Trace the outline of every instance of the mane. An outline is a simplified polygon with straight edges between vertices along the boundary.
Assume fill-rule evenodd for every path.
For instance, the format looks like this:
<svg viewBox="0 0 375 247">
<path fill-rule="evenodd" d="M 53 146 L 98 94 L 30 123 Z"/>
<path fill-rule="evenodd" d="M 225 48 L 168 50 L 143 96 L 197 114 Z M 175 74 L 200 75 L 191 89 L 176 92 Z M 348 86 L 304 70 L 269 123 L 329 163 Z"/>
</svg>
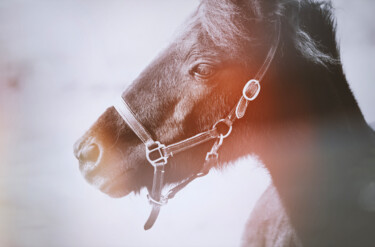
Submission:
<svg viewBox="0 0 375 247">
<path fill-rule="evenodd" d="M 338 63 L 339 59 L 339 53 L 336 44 L 336 25 L 333 15 L 333 9 L 331 1 L 323 1 L 309 0 L 305 1 L 295 0 L 281 0 L 276 3 L 254 0 L 243 1 L 242 5 L 232 0 L 202 0 L 202 1 L 193 19 L 199 21 L 201 27 L 207 34 L 215 46 L 232 52 L 239 51 L 238 47 L 244 46 L 244 42 L 249 42 L 253 46 L 258 46 L 264 43 L 263 38 L 259 39 L 256 34 L 260 32 L 266 33 L 264 30 L 270 30 L 269 23 L 279 19 L 282 23 L 282 35 L 290 37 L 296 49 L 302 57 L 313 63 L 324 66 L 332 65 Z M 266 39 L 272 39 L 272 28 L 268 33 Z M 243 57 L 243 54 L 234 54 L 239 58 Z"/>
</svg>

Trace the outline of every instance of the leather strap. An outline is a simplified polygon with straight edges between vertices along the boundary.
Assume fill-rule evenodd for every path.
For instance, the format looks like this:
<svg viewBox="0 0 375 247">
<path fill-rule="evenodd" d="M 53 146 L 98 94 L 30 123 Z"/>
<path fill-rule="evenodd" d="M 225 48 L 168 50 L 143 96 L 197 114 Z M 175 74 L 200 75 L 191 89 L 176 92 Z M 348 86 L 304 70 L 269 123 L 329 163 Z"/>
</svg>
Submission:
<svg viewBox="0 0 375 247">
<path fill-rule="evenodd" d="M 275 26 L 275 37 L 273 46 L 270 49 L 264 62 L 259 70 L 255 76 L 252 80 L 257 81 L 258 83 L 263 80 L 265 74 L 268 70 L 270 65 L 274 58 L 278 47 L 279 41 L 280 43 L 281 25 L 280 20 L 277 20 Z M 235 108 L 235 112 L 236 116 L 238 119 L 242 118 L 245 114 L 248 104 L 248 100 L 245 99 L 244 95 L 250 95 L 255 92 L 254 91 L 254 87 L 247 87 L 245 86 L 243 93 Z M 259 84 L 258 94 L 260 89 L 260 85 Z M 246 85 L 249 85 L 250 80 Z"/>
<path fill-rule="evenodd" d="M 163 152 L 165 156 L 173 156 L 173 155 L 203 143 L 208 141 L 219 137 L 219 134 L 216 128 L 203 132 L 202 132 L 194 136 L 176 143 L 171 144 L 167 146 L 163 149 Z"/>
<path fill-rule="evenodd" d="M 148 131 L 144 128 L 142 124 L 136 119 L 135 115 L 125 100 L 121 97 L 119 97 L 115 103 L 114 106 L 116 110 L 125 121 L 127 124 L 139 138 L 147 147 L 155 143 Z"/>
<path fill-rule="evenodd" d="M 155 205 L 157 206 L 153 206 L 149 217 L 146 222 L 144 226 L 144 230 L 149 230 L 154 224 L 159 214 L 161 206 Z"/>
<path fill-rule="evenodd" d="M 125 121 L 127 124 L 147 147 L 151 147 L 152 145 L 156 143 L 152 138 L 150 134 L 136 118 L 134 114 L 124 99 L 121 97 L 115 102 L 114 106 L 116 110 Z M 219 137 L 219 134 L 216 128 L 215 128 L 198 134 L 194 136 L 161 148 L 164 156 L 168 157 L 200 144 Z"/>
<path fill-rule="evenodd" d="M 254 78 L 248 81 L 243 89 L 243 94 L 235 106 L 231 111 L 226 118 L 222 119 L 215 123 L 211 129 L 200 133 L 194 136 L 166 146 L 157 141 L 154 141 L 149 133 L 137 119 L 129 106 L 121 97 L 114 106 L 117 111 L 127 124 L 146 146 L 146 156 L 148 160 L 154 168 L 153 186 L 151 192 L 148 196 L 149 201 L 152 205 L 152 211 L 144 227 L 145 230 L 150 229 L 156 220 L 160 211 L 160 207 L 163 205 L 179 191 L 196 178 L 207 174 L 210 168 L 216 164 L 218 159 L 218 151 L 221 146 L 223 141 L 231 132 L 234 121 L 243 117 L 246 111 L 249 102 L 255 99 L 259 93 L 260 89 L 260 82 L 263 78 L 269 67 L 275 55 L 279 43 L 280 35 L 280 21 L 277 19 L 276 30 L 276 37 L 273 45 L 270 49 L 265 60 L 260 69 Z M 207 154 L 206 159 L 201 170 L 170 190 L 166 196 L 162 196 L 162 192 L 164 175 L 164 168 L 167 163 L 167 159 L 175 154 L 183 151 L 192 147 L 213 139 L 218 139 Z M 221 133 L 216 126 L 221 123 L 225 124 L 228 128 L 226 133 Z M 150 154 L 159 154 L 160 157 L 150 157 Z"/>
<path fill-rule="evenodd" d="M 149 196 L 149 200 L 154 203 L 152 203 L 152 210 L 149 217 L 144 226 L 144 229 L 147 230 L 151 228 L 155 222 L 159 214 L 160 210 L 160 207 L 164 204 L 160 204 L 157 202 L 160 202 L 162 198 L 161 192 L 163 187 L 164 175 L 164 165 L 162 166 L 158 166 L 154 168 L 154 174 L 153 181 L 152 190 Z"/>
</svg>

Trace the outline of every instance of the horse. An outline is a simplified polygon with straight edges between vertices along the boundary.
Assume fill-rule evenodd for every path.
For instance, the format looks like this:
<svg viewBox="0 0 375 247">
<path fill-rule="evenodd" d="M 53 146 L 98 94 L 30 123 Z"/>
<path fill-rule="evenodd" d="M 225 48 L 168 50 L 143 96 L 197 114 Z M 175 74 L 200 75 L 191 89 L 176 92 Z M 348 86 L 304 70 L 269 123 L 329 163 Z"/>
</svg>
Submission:
<svg viewBox="0 0 375 247">
<path fill-rule="evenodd" d="M 207 173 L 211 169 L 220 169 L 249 154 L 258 156 L 271 176 L 273 182 L 260 199 L 251 215 L 244 233 L 243 246 L 372 246 L 375 241 L 375 204 L 374 200 L 375 174 L 375 133 L 366 122 L 347 82 L 340 59 L 339 49 L 336 40 L 334 14 L 330 2 L 315 0 L 203 0 L 185 23 L 185 28 L 170 44 L 135 80 L 120 96 L 127 109 L 122 115 L 120 109 L 110 106 L 74 145 L 74 152 L 79 161 L 79 167 L 86 180 L 111 197 L 122 197 L 146 187 L 150 192 L 151 202 L 157 210 L 162 197 L 155 193 L 155 179 L 159 191 L 166 185 L 179 184 L 178 190 L 199 175 Z M 184 143 L 192 137 L 197 143 L 166 158 L 161 152 L 175 143 Z M 156 149 L 150 150 L 146 140 L 158 140 Z M 149 156 L 150 151 L 158 154 L 158 163 Z M 204 142 L 198 142 L 199 132 L 207 137 Z M 206 162 L 212 153 L 216 162 Z M 163 175 L 163 180 L 157 180 L 155 174 Z M 209 131 L 216 131 L 216 135 L 210 136 Z M 215 123 L 223 123 L 219 129 Z"/>
</svg>

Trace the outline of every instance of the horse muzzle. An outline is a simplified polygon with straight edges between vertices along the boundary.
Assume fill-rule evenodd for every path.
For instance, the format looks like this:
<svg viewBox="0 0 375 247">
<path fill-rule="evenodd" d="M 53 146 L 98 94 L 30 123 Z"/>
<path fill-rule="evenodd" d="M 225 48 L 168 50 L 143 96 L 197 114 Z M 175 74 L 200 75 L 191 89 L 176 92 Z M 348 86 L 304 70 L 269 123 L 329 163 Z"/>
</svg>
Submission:
<svg viewBox="0 0 375 247">
<path fill-rule="evenodd" d="M 128 185 L 131 175 L 135 169 L 133 168 L 127 168 L 125 160 L 121 159 L 120 155 L 116 151 L 115 153 L 116 147 L 112 150 L 105 150 L 105 145 L 102 144 L 92 136 L 85 135 L 74 144 L 74 154 L 79 162 L 79 168 L 86 181 L 104 193 L 112 197 L 123 197 L 131 192 L 130 186 Z"/>
</svg>

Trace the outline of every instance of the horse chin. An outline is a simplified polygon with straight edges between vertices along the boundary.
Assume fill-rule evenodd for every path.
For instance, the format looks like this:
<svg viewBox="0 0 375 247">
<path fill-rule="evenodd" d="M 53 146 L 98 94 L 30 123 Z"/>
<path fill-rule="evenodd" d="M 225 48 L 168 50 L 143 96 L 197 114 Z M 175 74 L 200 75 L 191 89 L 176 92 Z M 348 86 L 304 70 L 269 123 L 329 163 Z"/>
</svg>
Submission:
<svg viewBox="0 0 375 247">
<path fill-rule="evenodd" d="M 101 186 L 97 188 L 102 192 L 110 196 L 110 197 L 117 198 L 124 197 L 126 196 L 133 191 L 130 186 L 128 180 L 129 173 L 131 173 L 131 171 L 127 171 L 125 174 L 121 174 L 121 175 L 113 179 L 107 179 L 106 182 L 101 185 Z"/>
<path fill-rule="evenodd" d="M 98 166 L 88 172 L 86 169 L 81 168 L 90 165 L 88 164 L 80 164 L 81 172 L 87 182 L 104 193 L 114 198 L 124 197 L 133 191 L 132 181 L 136 168 L 121 169 L 118 165 L 114 168 L 110 168 L 109 163 L 105 166 Z"/>
<path fill-rule="evenodd" d="M 132 190 L 128 188 L 128 187 L 125 180 L 123 179 L 117 179 L 119 180 L 111 181 L 98 189 L 100 190 L 100 191 L 114 198 L 118 198 L 127 196 Z"/>
</svg>

